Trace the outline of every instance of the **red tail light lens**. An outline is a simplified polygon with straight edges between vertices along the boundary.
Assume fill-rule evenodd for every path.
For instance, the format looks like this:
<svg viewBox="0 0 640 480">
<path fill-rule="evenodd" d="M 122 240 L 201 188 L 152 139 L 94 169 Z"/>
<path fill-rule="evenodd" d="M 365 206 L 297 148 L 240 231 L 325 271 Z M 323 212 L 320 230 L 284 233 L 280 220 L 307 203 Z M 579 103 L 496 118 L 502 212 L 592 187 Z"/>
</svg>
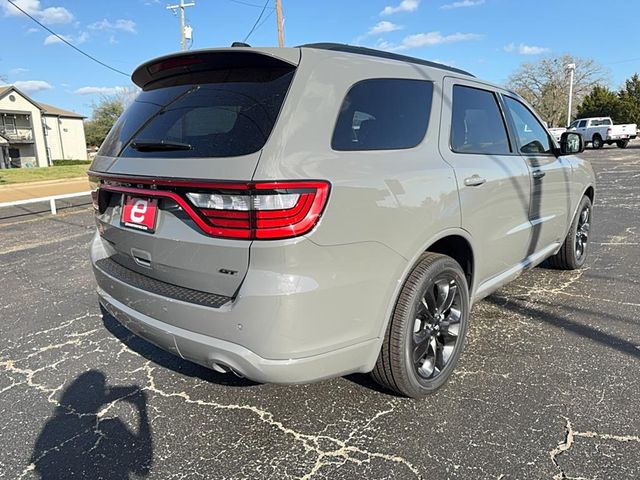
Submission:
<svg viewBox="0 0 640 480">
<path fill-rule="evenodd" d="M 101 190 L 116 191 L 133 195 L 170 198 L 184 210 L 205 234 L 216 237 L 239 239 L 286 239 L 306 234 L 316 225 L 326 205 L 329 196 L 330 184 L 325 181 L 283 181 L 273 182 L 223 183 L 190 182 L 175 180 L 168 181 L 145 179 L 104 179 L 109 182 L 101 185 Z M 146 189 L 146 184 L 154 185 Z"/>
</svg>

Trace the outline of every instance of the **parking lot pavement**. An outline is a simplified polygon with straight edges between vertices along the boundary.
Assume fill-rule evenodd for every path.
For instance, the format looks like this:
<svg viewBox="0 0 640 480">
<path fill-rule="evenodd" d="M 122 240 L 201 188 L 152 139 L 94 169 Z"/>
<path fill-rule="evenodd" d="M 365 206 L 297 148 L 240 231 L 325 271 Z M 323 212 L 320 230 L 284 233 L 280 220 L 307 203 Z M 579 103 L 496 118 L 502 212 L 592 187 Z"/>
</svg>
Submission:
<svg viewBox="0 0 640 480">
<path fill-rule="evenodd" d="M 536 268 L 474 307 L 466 350 L 451 381 L 438 393 L 423 401 L 406 400 L 381 391 L 363 374 L 302 386 L 257 385 L 231 376 L 223 376 L 174 357 L 129 334 L 112 317 L 100 315 L 86 251 L 94 228 L 91 211 L 86 207 L 66 209 L 59 216 L 7 215 L 0 222 L 0 330 L 3 340 L 0 355 L 0 478 L 214 478 L 372 478 L 485 478 L 502 479 L 545 478 L 633 479 L 640 477 L 640 143 L 623 150 L 614 147 L 585 152 L 599 174 L 590 257 L 586 269 L 567 272 Z"/>
</svg>

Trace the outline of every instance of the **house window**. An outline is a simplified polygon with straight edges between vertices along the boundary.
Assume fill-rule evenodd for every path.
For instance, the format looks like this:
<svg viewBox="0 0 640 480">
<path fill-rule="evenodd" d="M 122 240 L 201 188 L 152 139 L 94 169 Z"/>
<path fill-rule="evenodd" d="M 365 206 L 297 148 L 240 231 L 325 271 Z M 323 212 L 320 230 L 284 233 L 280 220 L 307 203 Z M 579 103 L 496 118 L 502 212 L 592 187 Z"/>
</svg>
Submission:
<svg viewBox="0 0 640 480">
<path fill-rule="evenodd" d="M 4 128 L 7 133 L 11 133 L 15 134 L 16 132 L 16 124 L 15 119 L 14 117 L 4 116 Z"/>
</svg>

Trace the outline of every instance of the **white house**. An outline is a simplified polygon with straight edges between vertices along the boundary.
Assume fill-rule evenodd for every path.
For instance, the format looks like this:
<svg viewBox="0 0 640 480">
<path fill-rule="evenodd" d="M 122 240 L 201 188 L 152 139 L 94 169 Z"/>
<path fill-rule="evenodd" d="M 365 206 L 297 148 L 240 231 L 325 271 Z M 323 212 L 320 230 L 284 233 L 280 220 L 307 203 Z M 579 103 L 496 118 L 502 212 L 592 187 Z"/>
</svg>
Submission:
<svg viewBox="0 0 640 480">
<path fill-rule="evenodd" d="M 53 160 L 63 159 L 86 160 L 87 156 L 84 128 L 84 116 L 33 100 L 13 86 L 0 86 L 0 168 L 32 166 L 45 167 L 52 164 Z"/>
</svg>

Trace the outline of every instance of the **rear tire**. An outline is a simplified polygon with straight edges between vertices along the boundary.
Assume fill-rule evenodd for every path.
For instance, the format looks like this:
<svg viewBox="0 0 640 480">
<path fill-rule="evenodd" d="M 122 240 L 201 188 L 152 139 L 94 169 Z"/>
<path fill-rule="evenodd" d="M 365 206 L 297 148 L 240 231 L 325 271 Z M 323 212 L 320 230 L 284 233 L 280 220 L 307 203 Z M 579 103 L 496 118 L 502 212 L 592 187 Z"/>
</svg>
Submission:
<svg viewBox="0 0 640 480">
<path fill-rule="evenodd" d="M 387 329 L 379 357 L 372 373 L 373 379 L 382 386 L 403 395 L 414 398 L 422 398 L 438 389 L 448 380 L 462 352 L 467 330 L 469 311 L 469 291 L 465 275 L 458 263 L 448 256 L 432 253 L 425 253 L 420 258 L 417 265 L 404 283 Z"/>
<path fill-rule="evenodd" d="M 601 149 L 603 146 L 603 141 L 600 135 L 599 134 L 595 134 L 592 139 L 592 147 L 595 149 Z"/>
<path fill-rule="evenodd" d="M 623 149 L 627 147 L 629 143 L 629 140 L 621 140 L 616 142 L 617 147 Z"/>
<path fill-rule="evenodd" d="M 581 201 L 564 243 L 558 253 L 548 259 L 549 265 L 553 268 L 565 270 L 573 270 L 581 268 L 584 264 L 587 256 L 588 238 L 590 231 L 592 216 L 592 203 L 588 196 L 584 196 Z"/>
</svg>

